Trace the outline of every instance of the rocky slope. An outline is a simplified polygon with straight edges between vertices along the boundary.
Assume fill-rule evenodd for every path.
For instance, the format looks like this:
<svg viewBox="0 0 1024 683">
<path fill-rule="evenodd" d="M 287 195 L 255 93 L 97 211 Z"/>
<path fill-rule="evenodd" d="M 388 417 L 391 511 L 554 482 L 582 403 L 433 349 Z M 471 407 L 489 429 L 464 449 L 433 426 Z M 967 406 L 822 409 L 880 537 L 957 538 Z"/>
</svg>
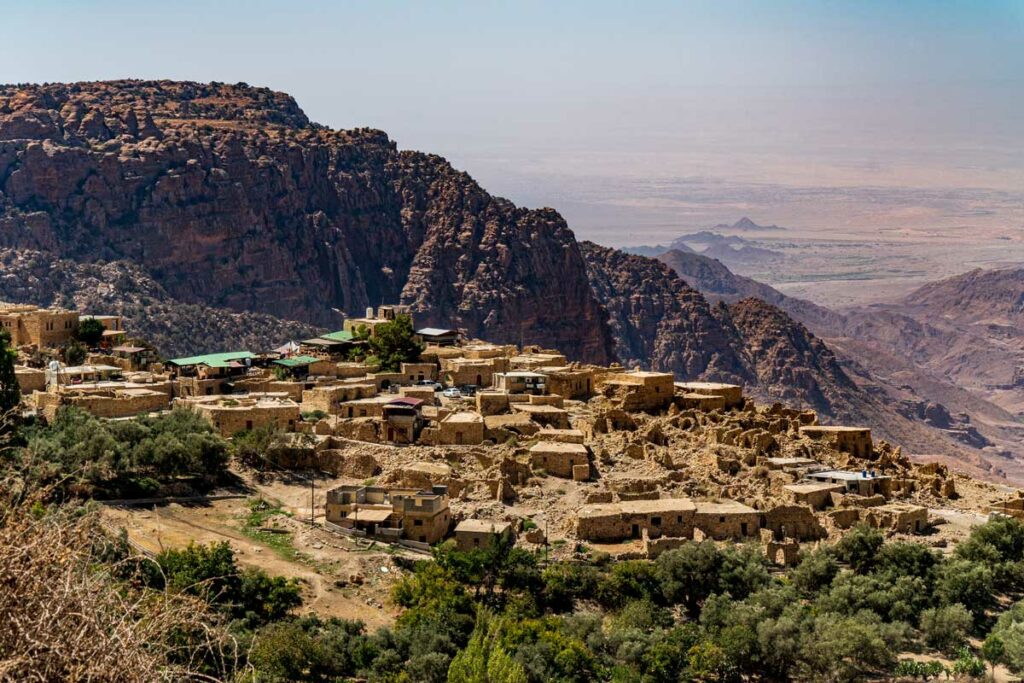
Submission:
<svg viewBox="0 0 1024 683">
<path fill-rule="evenodd" d="M 53 254 L 24 250 L 0 249 L 0 301 L 64 306 L 97 314 L 118 314 L 124 316 L 129 334 L 141 337 L 152 343 L 166 358 L 229 349 L 264 349 L 271 342 L 308 338 L 324 330 L 305 323 L 283 320 L 267 314 L 235 311 L 179 301 L 173 298 L 138 265 L 128 262 L 77 263 L 66 259 L 54 259 Z"/>
<path fill-rule="evenodd" d="M 538 342 L 564 348 L 574 356 L 601 362 L 610 361 L 612 341 L 571 231 L 554 210 L 528 211 L 489 194 L 438 156 L 398 150 L 382 131 L 331 131 L 310 123 L 290 96 L 250 86 L 159 81 L 119 82 L 0 87 L 0 240 L 4 246 L 44 250 L 78 261 L 125 260 L 140 263 L 174 299 L 240 311 L 257 311 L 323 325 L 337 321 L 333 308 L 356 314 L 371 305 L 400 300 L 416 306 L 421 323 L 453 325 L 501 341 L 516 341 L 525 333 Z"/>
<path fill-rule="evenodd" d="M 1013 369 L 1024 364 L 1024 358 L 1015 366 L 1013 346 L 998 340 L 1012 335 L 1015 305 L 1022 293 L 1013 284 L 1020 276 L 1012 271 L 977 272 L 926 286 L 897 304 L 839 311 L 833 311 L 804 300 L 788 296 L 767 285 L 732 272 L 722 263 L 703 255 L 669 251 L 657 257 L 710 300 L 734 303 L 746 297 L 758 298 L 780 308 L 825 340 L 847 375 L 868 392 L 883 397 L 890 410 L 942 433 L 969 449 L 962 454 L 981 470 L 1007 473 L 1020 477 L 1020 467 L 1011 459 L 1024 457 L 1024 431 L 1014 416 L 1013 391 L 984 391 L 984 383 L 965 371 L 972 368 L 1013 378 Z"/>
</svg>

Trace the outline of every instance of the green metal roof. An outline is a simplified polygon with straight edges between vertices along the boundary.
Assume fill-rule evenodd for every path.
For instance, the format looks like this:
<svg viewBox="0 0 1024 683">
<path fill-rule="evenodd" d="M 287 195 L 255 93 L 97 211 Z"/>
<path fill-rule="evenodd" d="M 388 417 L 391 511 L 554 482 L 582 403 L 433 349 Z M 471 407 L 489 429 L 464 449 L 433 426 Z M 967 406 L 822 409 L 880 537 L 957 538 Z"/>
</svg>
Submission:
<svg viewBox="0 0 1024 683">
<path fill-rule="evenodd" d="M 252 353 L 248 351 L 235 351 L 209 354 L 172 359 L 167 362 L 180 366 L 201 365 L 206 365 L 210 367 L 226 367 L 230 362 L 254 357 Z"/>
<path fill-rule="evenodd" d="M 294 357 L 276 360 L 273 363 L 291 368 L 305 366 L 320 361 L 321 359 L 315 357 L 302 355 Z"/>
<path fill-rule="evenodd" d="M 348 331 L 340 330 L 333 332 L 327 333 L 320 335 L 320 338 L 341 342 L 349 341 L 353 341 L 353 334 Z"/>
</svg>

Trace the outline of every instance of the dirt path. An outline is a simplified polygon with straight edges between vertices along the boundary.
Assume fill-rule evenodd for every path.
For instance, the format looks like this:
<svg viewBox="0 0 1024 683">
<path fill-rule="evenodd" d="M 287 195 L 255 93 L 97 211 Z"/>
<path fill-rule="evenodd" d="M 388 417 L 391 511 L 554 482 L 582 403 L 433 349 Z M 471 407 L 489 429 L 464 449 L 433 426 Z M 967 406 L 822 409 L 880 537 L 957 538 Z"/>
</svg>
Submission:
<svg viewBox="0 0 1024 683">
<path fill-rule="evenodd" d="M 298 578 L 304 583 L 302 612 L 314 612 L 322 616 L 363 620 L 370 629 L 393 623 L 396 613 L 387 603 L 388 589 L 399 572 L 372 554 L 346 550 L 338 543 L 318 539 L 316 533 L 292 533 L 296 549 L 305 554 L 307 542 L 313 554 L 309 564 L 287 559 L 265 544 L 240 532 L 239 521 L 248 510 L 245 500 L 223 500 L 203 506 L 189 507 L 175 504 L 148 509 L 106 508 L 103 515 L 112 526 L 125 528 L 131 540 L 148 550 L 158 553 L 165 549 L 186 547 L 190 543 L 206 544 L 227 541 L 231 546 L 240 564 L 261 569 L 270 574 Z M 366 577 L 360 587 L 340 587 L 337 582 L 347 583 L 353 576 Z M 367 578 L 371 568 L 377 571 Z"/>
</svg>

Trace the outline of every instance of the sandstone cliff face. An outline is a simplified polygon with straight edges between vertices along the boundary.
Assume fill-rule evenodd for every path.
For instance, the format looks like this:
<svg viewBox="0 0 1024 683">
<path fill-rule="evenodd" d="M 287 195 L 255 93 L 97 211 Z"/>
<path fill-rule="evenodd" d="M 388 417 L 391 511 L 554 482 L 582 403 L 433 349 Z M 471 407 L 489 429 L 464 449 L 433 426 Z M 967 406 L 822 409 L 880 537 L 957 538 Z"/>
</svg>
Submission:
<svg viewBox="0 0 1024 683">
<path fill-rule="evenodd" d="M 632 255 L 583 241 L 581 245 L 586 259 L 591 285 L 608 312 L 610 325 L 616 341 L 615 352 L 622 363 L 628 366 L 636 365 L 674 372 L 682 379 L 707 378 L 746 384 L 756 380 L 739 353 L 741 341 L 732 330 L 724 327 L 702 295 L 673 274 L 668 267 L 654 259 Z"/>
<path fill-rule="evenodd" d="M 602 363 L 611 360 L 612 341 L 601 307 L 590 290 L 580 250 L 563 219 L 552 210 L 528 211 L 487 194 L 470 178 L 436 156 L 399 151 L 382 131 L 331 131 L 310 123 L 290 96 L 243 85 L 122 81 L 105 83 L 0 87 L 0 245 L 46 251 L 81 262 L 124 260 L 140 264 L 173 299 L 239 311 L 257 311 L 331 327 L 340 319 L 331 308 L 358 314 L 368 306 L 400 300 L 415 305 L 421 323 L 455 325 L 471 335 L 513 342 L 526 335 L 535 342 L 565 349 L 571 356 Z"/>
</svg>

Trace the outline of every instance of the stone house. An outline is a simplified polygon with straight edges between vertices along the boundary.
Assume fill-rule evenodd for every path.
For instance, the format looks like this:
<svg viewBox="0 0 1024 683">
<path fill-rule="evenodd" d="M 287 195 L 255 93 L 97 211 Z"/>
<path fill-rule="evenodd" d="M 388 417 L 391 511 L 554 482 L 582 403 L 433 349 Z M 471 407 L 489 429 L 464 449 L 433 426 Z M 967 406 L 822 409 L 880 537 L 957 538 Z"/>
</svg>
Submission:
<svg viewBox="0 0 1024 683">
<path fill-rule="evenodd" d="M 207 420 L 222 436 L 229 437 L 237 433 L 270 426 L 285 431 L 295 431 L 297 424 L 301 418 L 299 404 L 284 395 L 274 394 L 243 394 L 234 396 L 199 397 L 186 399 L 176 399 L 174 404 L 183 406 L 196 412 Z"/>
<path fill-rule="evenodd" d="M 873 451 L 871 432 L 869 428 L 839 426 L 808 425 L 799 427 L 799 434 L 814 441 L 819 441 L 827 443 L 837 450 L 848 453 L 856 457 L 867 458 L 871 456 Z"/>
<path fill-rule="evenodd" d="M 137 371 L 146 369 L 149 365 L 157 360 L 155 352 L 151 349 L 143 346 L 128 344 L 114 346 L 110 350 L 111 352 L 110 361 L 119 365 L 122 369 L 130 371 Z"/>
<path fill-rule="evenodd" d="M 861 512 L 861 519 L 871 526 L 905 534 L 912 534 L 924 532 L 929 527 L 928 511 L 926 507 L 909 504 L 891 503 L 866 509 Z"/>
<path fill-rule="evenodd" d="M 457 330 L 442 328 L 427 327 L 416 330 L 416 334 L 419 336 L 423 343 L 436 346 L 454 346 L 458 344 L 461 336 Z"/>
<path fill-rule="evenodd" d="M 843 486 L 846 492 L 862 496 L 868 496 L 881 495 L 887 497 L 891 494 L 891 477 L 884 475 L 880 475 L 872 471 L 853 472 L 833 470 L 818 472 L 813 472 L 806 475 L 807 479 L 816 482 Z"/>
<path fill-rule="evenodd" d="M 79 317 L 78 312 L 57 308 L 42 308 L 32 305 L 8 304 L 3 302 L 0 306 L 0 327 L 10 334 L 13 347 L 31 345 L 39 347 L 56 348 L 70 341 L 77 329 Z"/>
<path fill-rule="evenodd" d="M 400 371 L 403 377 L 403 383 L 413 384 L 424 381 L 437 379 L 438 366 L 433 363 L 402 363 Z"/>
<path fill-rule="evenodd" d="M 709 382 L 677 382 L 674 387 L 683 395 L 696 395 L 692 400 L 697 401 L 697 396 L 719 397 L 724 399 L 725 408 L 741 407 L 744 402 L 741 386 L 732 384 Z"/>
<path fill-rule="evenodd" d="M 752 537 L 759 534 L 761 518 L 759 512 L 741 503 L 734 501 L 724 502 L 697 502 L 693 520 L 695 532 L 699 531 L 704 538 L 710 538 L 715 540 L 738 539 Z"/>
<path fill-rule="evenodd" d="M 546 426 L 559 429 L 565 429 L 569 428 L 568 411 L 553 405 L 526 403 L 511 403 L 510 408 L 513 413 L 519 413 L 527 415 L 529 419 L 541 426 Z"/>
<path fill-rule="evenodd" d="M 800 457 L 766 457 L 759 460 L 759 464 L 763 464 L 770 470 L 777 470 L 797 472 L 798 471 L 805 471 L 809 468 L 818 467 L 819 463 L 815 459 Z"/>
<path fill-rule="evenodd" d="M 45 370 L 22 366 L 15 366 L 15 375 L 21 392 L 23 396 L 27 396 L 36 391 L 44 391 L 47 383 Z"/>
<path fill-rule="evenodd" d="M 450 386 L 457 386 L 472 385 L 482 388 L 492 387 L 495 373 L 502 373 L 508 371 L 508 359 L 503 356 L 491 358 L 461 358 L 443 359 L 441 363 L 442 375 L 445 383 Z"/>
<path fill-rule="evenodd" d="M 659 411 L 668 408 L 673 401 L 675 390 L 673 374 L 669 373 L 642 371 L 614 373 L 606 377 L 601 384 L 601 391 L 617 407 L 627 411 Z"/>
<path fill-rule="evenodd" d="M 109 383 L 118 386 L 87 388 L 67 387 L 60 390 L 36 391 L 32 396 L 32 400 L 41 414 L 51 421 L 61 406 L 72 406 L 103 418 L 120 418 L 167 410 L 170 399 L 166 392 L 138 386 L 126 386 L 122 383 Z"/>
<path fill-rule="evenodd" d="M 512 537 L 512 526 L 509 522 L 474 519 L 468 519 L 460 522 L 455 528 L 454 533 L 457 546 L 459 550 L 464 551 L 489 548 L 499 537 Z"/>
<path fill-rule="evenodd" d="M 818 520 L 811 507 L 804 505 L 778 505 L 762 514 L 763 522 L 763 528 L 771 532 L 774 540 L 793 539 L 799 541 L 815 540 L 826 537 L 827 533 Z"/>
<path fill-rule="evenodd" d="M 846 491 L 845 485 L 828 482 L 800 482 L 798 483 L 784 485 L 783 489 L 786 495 L 794 504 L 805 505 L 815 510 L 822 510 L 832 505 L 832 493 L 842 493 Z"/>
<path fill-rule="evenodd" d="M 676 401 L 680 408 L 689 410 L 690 409 L 705 412 L 709 412 L 721 410 L 725 410 L 727 405 L 725 397 L 716 395 L 693 393 L 683 393 L 676 396 Z"/>
<path fill-rule="evenodd" d="M 559 477 L 585 480 L 589 478 L 589 451 L 583 444 L 554 441 L 547 442 L 542 441 L 535 444 L 529 448 L 532 467 L 537 470 L 543 470 L 550 475 Z M 578 478 L 577 473 L 585 475 Z M 578 466 L 583 469 L 577 471 Z"/>
<path fill-rule="evenodd" d="M 449 414 L 437 423 L 437 443 L 443 445 L 475 445 L 483 442 L 485 430 L 483 417 L 475 412 L 463 411 Z"/>
<path fill-rule="evenodd" d="M 336 369 L 336 364 L 329 360 L 309 355 L 298 355 L 272 361 L 271 364 L 277 373 L 300 379 L 313 375 L 327 375 Z"/>
<path fill-rule="evenodd" d="M 303 390 L 301 394 L 302 410 L 307 412 L 320 411 L 329 414 L 336 415 L 341 414 L 346 403 L 376 396 L 377 392 L 375 383 L 344 383 L 316 386 Z"/>
<path fill-rule="evenodd" d="M 493 377 L 494 391 L 508 394 L 525 394 L 542 395 L 547 393 L 547 384 L 548 376 L 542 373 L 529 371 L 512 371 L 501 373 L 495 373 Z"/>
<path fill-rule="evenodd" d="M 625 501 L 617 503 L 589 504 L 581 507 L 577 515 L 577 536 L 582 540 L 611 542 L 627 539 L 640 539 L 645 533 L 652 538 L 663 536 L 690 538 L 693 533 L 693 520 L 697 506 L 688 498 Z"/>
<path fill-rule="evenodd" d="M 254 357 L 252 353 L 247 351 L 235 351 L 172 359 L 168 361 L 167 366 L 176 382 L 176 395 L 183 397 L 208 396 L 225 393 L 231 393 L 234 389 L 232 382 L 245 378 L 251 366 Z"/>
<path fill-rule="evenodd" d="M 356 418 L 365 417 L 378 418 L 383 415 L 383 406 L 395 399 L 394 396 L 384 395 L 347 401 L 340 404 L 338 415 L 344 418 Z"/>
<path fill-rule="evenodd" d="M 410 444 L 415 443 L 423 426 L 423 419 L 422 410 L 423 400 L 405 397 L 393 398 L 393 399 L 382 406 L 382 420 L 384 424 L 384 440 L 390 443 L 403 444 Z"/>
<path fill-rule="evenodd" d="M 576 400 L 586 400 L 593 394 L 594 382 L 594 370 L 590 368 L 578 368 L 570 366 L 555 367 L 545 366 L 538 370 L 547 376 L 547 389 L 548 393 L 560 395 L 567 399 Z"/>
<path fill-rule="evenodd" d="M 543 428 L 537 432 L 537 436 L 543 441 L 548 442 L 558 442 L 578 444 L 584 444 L 585 440 L 585 435 L 583 431 L 576 429 L 563 429 Z"/>
<path fill-rule="evenodd" d="M 367 307 L 365 316 L 361 318 L 347 318 L 343 324 L 343 331 L 354 334 L 359 327 L 365 327 L 369 332 L 371 337 L 376 335 L 376 331 L 381 325 L 392 322 L 400 316 L 406 316 L 413 320 L 413 313 L 411 307 L 406 305 L 383 305 L 378 307 L 375 313 L 372 307 Z"/>
<path fill-rule="evenodd" d="M 1024 519 L 1024 491 L 1017 491 L 1014 495 L 992 504 L 986 508 L 986 512 L 1013 517 L 1019 519 Z"/>
<path fill-rule="evenodd" d="M 534 370 L 544 367 L 561 367 L 568 364 L 568 358 L 556 350 L 547 350 L 534 347 L 526 350 L 522 353 L 510 357 L 510 367 L 514 370 Z"/>
<path fill-rule="evenodd" d="M 436 543 L 446 536 L 451 523 L 448 492 L 446 486 L 435 486 L 428 490 L 404 489 L 388 489 L 370 486 L 344 485 L 327 492 L 325 516 L 327 522 L 344 528 L 357 530 L 367 535 L 393 541 L 405 539 L 428 544 Z"/>
</svg>

